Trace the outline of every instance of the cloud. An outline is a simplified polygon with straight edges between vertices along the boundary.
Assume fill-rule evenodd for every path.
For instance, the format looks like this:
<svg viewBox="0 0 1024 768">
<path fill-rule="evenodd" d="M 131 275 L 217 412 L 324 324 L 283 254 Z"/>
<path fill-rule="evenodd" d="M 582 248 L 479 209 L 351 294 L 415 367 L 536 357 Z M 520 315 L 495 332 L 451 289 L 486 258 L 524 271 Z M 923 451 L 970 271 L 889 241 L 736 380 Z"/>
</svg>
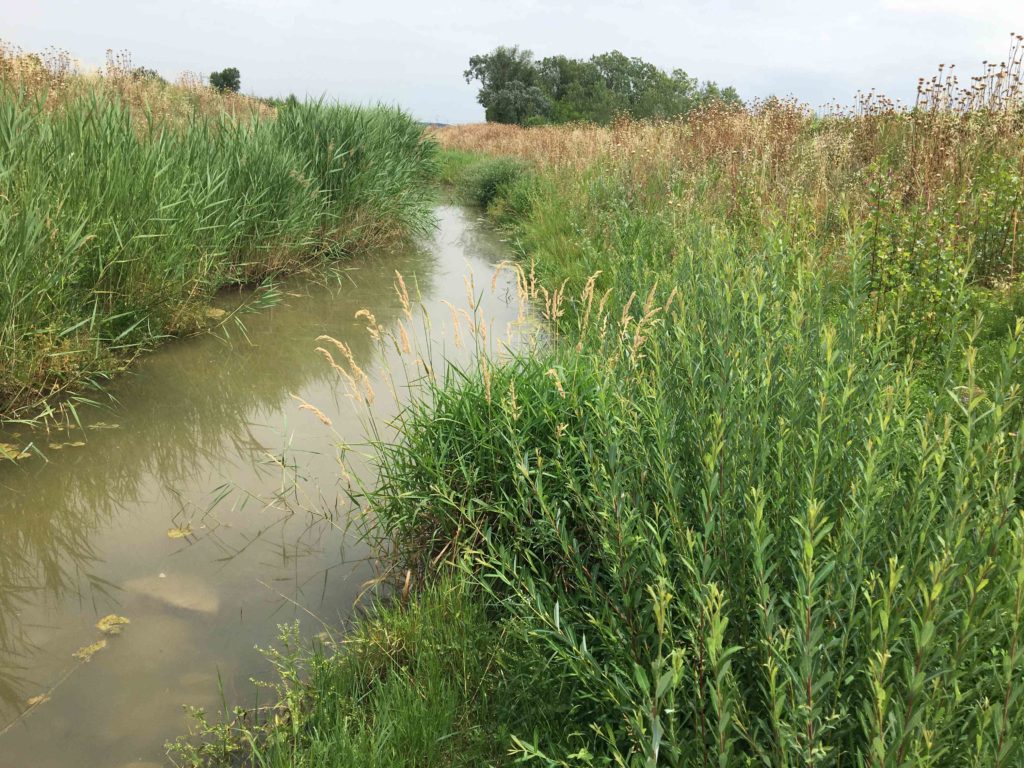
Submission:
<svg viewBox="0 0 1024 768">
<path fill-rule="evenodd" d="M 816 106 L 836 98 L 847 103 L 857 90 L 874 87 L 905 100 L 912 100 L 918 76 L 931 74 L 939 62 L 956 62 L 961 71 L 976 71 L 983 59 L 998 60 L 1005 54 L 1010 31 L 1024 31 L 1024 0 L 665 0 L 524 0 L 453 0 L 435 5 L 417 0 L 292 0 L 286 4 L 275 0 L 137 0 L 130 5 L 114 0 L 7 0 L 4 37 L 32 51 L 55 45 L 88 62 L 101 63 L 106 47 L 130 49 L 136 62 L 172 77 L 184 70 L 207 72 L 230 65 L 241 69 L 243 90 L 263 95 L 306 94 L 359 102 L 400 103 L 422 119 L 448 121 L 482 120 L 474 89 L 461 78 L 469 56 L 503 44 L 519 44 L 542 56 L 559 53 L 582 57 L 615 49 L 646 59 L 666 69 L 680 67 L 696 77 L 736 86 L 745 98 L 790 93 Z"/>
<path fill-rule="evenodd" d="M 1015 15 L 1019 21 L 1024 22 L 1020 3 L 1003 0 L 883 0 L 882 6 L 885 11 L 933 16 L 948 16 L 980 20 L 1003 19 L 1010 21 Z M 1006 29 L 1007 33 L 1016 30 Z"/>
</svg>

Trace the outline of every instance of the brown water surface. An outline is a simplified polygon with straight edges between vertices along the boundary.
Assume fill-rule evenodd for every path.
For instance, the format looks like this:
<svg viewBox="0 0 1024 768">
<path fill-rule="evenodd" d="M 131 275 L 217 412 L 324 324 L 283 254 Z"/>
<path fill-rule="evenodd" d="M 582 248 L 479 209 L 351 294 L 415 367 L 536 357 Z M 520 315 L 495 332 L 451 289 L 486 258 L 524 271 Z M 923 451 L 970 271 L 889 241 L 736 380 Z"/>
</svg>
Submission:
<svg viewBox="0 0 1024 768">
<path fill-rule="evenodd" d="M 465 209 L 438 208 L 439 230 L 433 241 L 403 253 L 370 255 L 355 262 L 338 285 L 285 284 L 283 301 L 271 309 L 244 315 L 244 333 L 229 319 L 222 332 L 171 343 L 150 355 L 113 387 L 117 405 L 83 414 L 83 428 L 53 435 L 0 435 L 0 441 L 34 441 L 46 455 L 0 465 L 0 768 L 165 765 L 164 742 L 187 731 L 185 704 L 219 710 L 223 696 L 229 706 L 253 703 L 251 677 L 269 678 L 273 671 L 254 647 L 273 645 L 279 624 L 300 620 L 306 637 L 342 623 L 373 570 L 368 550 L 348 524 L 353 509 L 338 473 L 337 443 L 364 444 L 367 434 L 366 408 L 353 404 L 337 374 L 315 350 L 323 333 L 348 343 L 375 390 L 371 417 L 387 438 L 386 419 L 398 411 L 407 380 L 417 375 L 411 356 L 374 346 L 357 311 L 366 307 L 391 331 L 404 316 L 394 286 L 397 269 L 422 302 L 405 326 L 426 360 L 471 354 L 454 346 L 448 304 L 467 306 L 465 276 L 471 275 L 492 335 L 502 335 L 518 313 L 514 281 L 502 272 L 492 292 L 494 266 L 506 256 L 506 247 Z M 105 636 L 94 625 L 109 613 L 130 619 L 120 634 Z M 334 426 L 329 429 L 292 394 L 318 407 Z M 74 658 L 75 651 L 106 640 L 87 662 Z M 373 482 L 367 460 L 351 461 L 365 482 Z M 429 333 L 418 314 L 422 310 L 432 319 Z"/>
</svg>

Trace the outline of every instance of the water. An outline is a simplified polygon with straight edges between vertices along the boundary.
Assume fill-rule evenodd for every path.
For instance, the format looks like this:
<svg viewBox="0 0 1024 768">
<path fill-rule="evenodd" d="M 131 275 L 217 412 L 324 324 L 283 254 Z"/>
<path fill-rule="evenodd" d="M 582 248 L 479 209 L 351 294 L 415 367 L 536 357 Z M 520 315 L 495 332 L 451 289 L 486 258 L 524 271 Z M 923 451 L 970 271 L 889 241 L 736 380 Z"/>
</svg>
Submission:
<svg viewBox="0 0 1024 768">
<path fill-rule="evenodd" d="M 165 765 L 164 742 L 186 732 L 185 704 L 218 711 L 222 693 L 229 705 L 253 703 L 252 678 L 272 678 L 271 667 L 253 647 L 274 644 L 278 624 L 300 619 L 306 637 L 343 622 L 374 570 L 368 549 L 346 523 L 352 510 L 339 471 L 336 444 L 365 442 L 367 422 L 317 348 L 321 333 L 346 342 L 374 388 L 373 419 L 387 437 L 386 419 L 397 411 L 406 379 L 416 376 L 415 356 L 374 346 L 357 311 L 367 307 L 387 329 L 405 317 L 394 288 L 395 269 L 417 288 L 432 328 L 404 320 L 416 348 L 433 339 L 428 360 L 470 354 L 454 347 L 449 305 L 467 306 L 464 276 L 471 274 L 493 337 L 517 318 L 514 280 L 503 271 L 492 293 L 494 266 L 507 255 L 502 244 L 464 209 L 440 207 L 438 237 L 421 249 L 398 254 L 374 254 L 354 263 L 339 286 L 288 284 L 282 304 L 244 317 L 244 334 L 227 321 L 228 339 L 211 335 L 171 343 L 147 357 L 113 387 L 118 402 L 108 410 L 93 409 L 83 417 L 84 429 L 35 438 L 48 457 L 0 463 L 0 732 L 0 767 Z M 86 663 L 72 655 L 104 637 L 94 624 L 109 613 L 131 621 Z M 368 460 L 350 451 L 352 470 L 372 481 Z M 291 395 L 317 406 L 333 423 L 330 429 Z M 45 694 L 49 699 L 31 708 L 27 702 Z M 192 535 L 171 539 L 174 529 Z"/>
</svg>

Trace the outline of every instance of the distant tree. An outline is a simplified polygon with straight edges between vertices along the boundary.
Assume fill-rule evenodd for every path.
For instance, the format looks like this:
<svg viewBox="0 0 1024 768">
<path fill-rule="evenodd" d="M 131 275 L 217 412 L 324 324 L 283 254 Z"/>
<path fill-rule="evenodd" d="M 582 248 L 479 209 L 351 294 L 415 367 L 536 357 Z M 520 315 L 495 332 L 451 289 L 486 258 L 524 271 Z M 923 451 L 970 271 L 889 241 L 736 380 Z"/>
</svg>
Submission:
<svg viewBox="0 0 1024 768">
<path fill-rule="evenodd" d="M 138 81 L 154 81 L 165 84 L 167 83 L 166 79 L 161 76 L 156 70 L 140 66 L 132 69 L 131 72 L 131 79 Z"/>
<path fill-rule="evenodd" d="M 669 74 L 652 64 L 617 51 L 596 55 L 587 60 L 574 59 L 560 55 L 534 61 L 530 51 L 513 46 L 496 48 L 492 53 L 473 56 L 464 75 L 467 82 L 480 81 L 478 102 L 485 107 L 486 119 L 492 122 L 527 124 L 580 121 L 608 123 L 618 114 L 626 114 L 635 118 L 671 118 L 684 115 L 700 105 L 714 101 L 740 103 L 739 97 L 733 87 L 721 88 L 710 82 L 702 84 L 682 70 L 674 70 Z"/>
<path fill-rule="evenodd" d="M 592 62 L 573 59 L 560 55 L 540 60 L 539 65 L 541 86 L 551 99 L 550 118 L 552 122 L 560 123 L 579 121 L 606 123 L 610 121 L 621 107 L 607 86 L 598 69 Z"/>
<path fill-rule="evenodd" d="M 240 91 L 240 73 L 238 69 L 233 67 L 229 67 L 222 70 L 211 73 L 209 77 L 210 85 L 216 90 L 222 92 L 232 92 L 236 93 Z"/>
<path fill-rule="evenodd" d="M 486 119 L 490 122 L 523 124 L 532 118 L 544 117 L 550 106 L 550 100 L 538 84 L 539 72 L 532 53 L 517 46 L 507 47 L 497 47 L 491 54 L 475 55 L 469 59 L 469 68 L 463 73 L 467 83 L 479 81 L 478 101 L 485 109 Z"/>
<path fill-rule="evenodd" d="M 519 81 L 511 81 L 503 87 L 492 92 L 485 107 L 488 121 L 526 125 L 546 122 L 546 116 L 550 109 L 550 101 L 541 88 L 535 85 L 526 85 Z"/>
<path fill-rule="evenodd" d="M 636 57 L 628 57 L 616 50 L 611 52 L 594 56 L 591 61 L 605 82 L 606 86 L 623 108 L 635 117 L 648 117 L 653 115 L 646 113 L 651 111 L 658 100 L 659 87 L 663 88 L 666 75 L 655 66 Z"/>
</svg>

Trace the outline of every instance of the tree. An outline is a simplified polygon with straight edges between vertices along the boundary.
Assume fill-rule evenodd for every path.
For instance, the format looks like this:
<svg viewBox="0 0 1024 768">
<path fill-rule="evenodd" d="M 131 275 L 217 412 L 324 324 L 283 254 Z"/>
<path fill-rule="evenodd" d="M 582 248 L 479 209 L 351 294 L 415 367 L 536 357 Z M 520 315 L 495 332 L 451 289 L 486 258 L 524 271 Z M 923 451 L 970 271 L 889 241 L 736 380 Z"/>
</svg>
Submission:
<svg viewBox="0 0 1024 768">
<path fill-rule="evenodd" d="M 678 68 L 669 73 L 637 57 L 629 57 L 618 51 L 593 56 L 589 60 L 573 59 L 560 54 L 535 61 L 530 50 L 502 46 L 487 54 L 473 56 L 464 75 L 467 82 L 480 81 L 478 101 L 484 107 L 487 121 L 525 125 L 546 122 L 562 123 L 576 121 L 608 123 L 618 114 L 625 114 L 638 119 L 679 117 L 704 104 L 712 102 L 741 103 L 733 87 L 721 88 L 712 82 L 701 83 Z"/>
<path fill-rule="evenodd" d="M 490 121 L 523 125 L 543 122 L 550 109 L 550 101 L 540 87 L 533 85 L 526 85 L 519 81 L 511 81 L 503 87 L 492 92 L 485 107 L 486 120 Z"/>
<path fill-rule="evenodd" d="M 240 73 L 238 69 L 233 67 L 229 67 L 218 72 L 216 71 L 210 74 L 209 79 L 211 87 L 220 92 L 232 92 L 236 93 L 240 91 Z"/>
<path fill-rule="evenodd" d="M 531 51 L 522 49 L 517 46 L 507 47 L 501 46 L 489 54 L 475 55 L 469 59 L 469 68 L 463 73 L 467 83 L 479 81 L 478 101 L 485 109 L 486 121 L 491 122 L 524 124 L 532 118 L 545 117 L 550 106 L 550 100 L 538 83 L 538 70 Z"/>
<path fill-rule="evenodd" d="M 131 78 L 136 81 L 147 81 L 158 82 L 165 85 L 168 82 L 156 70 L 140 66 L 131 69 Z"/>
<path fill-rule="evenodd" d="M 550 118 L 552 122 L 560 123 L 580 121 L 607 123 L 614 117 L 617 107 L 614 96 L 608 89 L 597 68 L 592 62 L 573 59 L 561 55 L 542 59 L 538 65 L 541 86 L 551 99 Z"/>
</svg>

